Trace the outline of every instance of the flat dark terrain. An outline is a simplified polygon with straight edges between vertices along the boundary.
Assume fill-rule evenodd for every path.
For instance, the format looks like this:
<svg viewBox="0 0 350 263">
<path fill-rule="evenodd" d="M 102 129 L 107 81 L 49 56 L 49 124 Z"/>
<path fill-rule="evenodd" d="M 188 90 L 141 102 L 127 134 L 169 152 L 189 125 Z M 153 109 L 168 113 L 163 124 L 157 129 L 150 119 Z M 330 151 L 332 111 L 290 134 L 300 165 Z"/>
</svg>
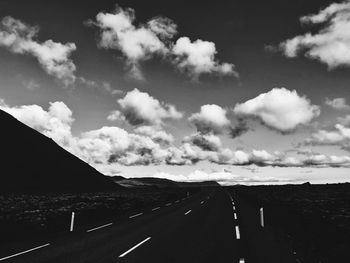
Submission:
<svg viewBox="0 0 350 263">
<path fill-rule="evenodd" d="M 134 262 L 182 262 L 237 262 L 252 262 L 257 263 L 326 262 L 349 263 L 349 228 L 350 224 L 349 219 L 349 184 L 325 185 L 306 185 L 209 187 L 124 189 L 117 192 L 106 192 L 67 194 L 17 195 L 1 195 L 0 200 L 1 211 L 0 216 L 0 260 L 4 258 L 4 262 Z M 75 231 L 69 234 L 70 211 L 76 211 Z M 259 208 L 264 207 L 265 227 L 260 227 Z M 40 246 L 38 249 L 22 254 L 21 252 Z"/>
<path fill-rule="evenodd" d="M 239 186 L 227 188 L 229 191 L 236 194 L 239 204 L 249 207 L 252 210 L 245 213 L 259 221 L 259 208 L 263 206 L 265 217 L 265 227 L 261 235 L 256 235 L 253 229 L 249 229 L 246 237 L 248 240 L 248 247 L 252 248 L 251 254 L 259 255 L 263 254 L 268 255 L 273 255 L 272 247 L 261 246 L 261 244 L 267 241 L 273 241 L 283 245 L 284 249 L 292 253 L 297 261 L 293 262 L 350 262 L 350 183 L 342 184 L 312 185 L 307 183 L 302 185 L 268 186 Z M 253 261 L 257 262 L 258 258 Z"/>
<path fill-rule="evenodd" d="M 189 191 L 190 195 L 198 191 L 198 189 L 154 189 L 128 189 L 115 192 L 70 193 L 54 194 L 14 194 L 0 195 L 0 251 L 6 250 L 10 247 L 22 246 L 35 240 L 42 240 L 46 238 L 51 238 L 63 235 L 69 232 L 71 213 L 75 211 L 75 230 L 83 229 L 111 219 L 116 220 L 130 213 L 136 212 L 179 199 L 185 197 Z"/>
</svg>

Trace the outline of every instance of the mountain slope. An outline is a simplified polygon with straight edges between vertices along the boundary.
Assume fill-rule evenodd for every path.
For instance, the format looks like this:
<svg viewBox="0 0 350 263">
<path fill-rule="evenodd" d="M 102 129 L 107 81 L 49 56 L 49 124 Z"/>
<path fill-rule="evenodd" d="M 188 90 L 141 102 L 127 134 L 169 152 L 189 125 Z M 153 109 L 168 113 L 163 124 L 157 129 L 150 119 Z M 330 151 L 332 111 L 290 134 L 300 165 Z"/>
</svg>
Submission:
<svg viewBox="0 0 350 263">
<path fill-rule="evenodd" d="M 106 177 L 87 164 L 57 145 L 53 140 L 43 135 L 20 122 L 10 115 L 0 110 L 0 193 L 27 192 L 65 192 L 88 191 L 113 190 L 121 187 L 112 182 L 112 180 Z"/>
</svg>

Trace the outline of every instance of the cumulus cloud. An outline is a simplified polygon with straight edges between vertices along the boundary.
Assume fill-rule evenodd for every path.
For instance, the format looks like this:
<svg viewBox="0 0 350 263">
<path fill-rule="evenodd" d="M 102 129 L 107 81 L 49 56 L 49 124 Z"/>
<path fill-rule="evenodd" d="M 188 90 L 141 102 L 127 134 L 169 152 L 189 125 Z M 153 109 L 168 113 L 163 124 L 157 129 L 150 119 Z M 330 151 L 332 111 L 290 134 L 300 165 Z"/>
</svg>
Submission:
<svg viewBox="0 0 350 263">
<path fill-rule="evenodd" d="M 235 70 L 235 65 L 228 63 L 220 63 L 214 58 L 217 53 L 215 43 L 208 41 L 204 41 L 199 39 L 193 42 L 187 37 L 182 37 L 178 39 L 173 47 L 172 52 L 176 57 L 174 62 L 179 69 L 188 73 L 194 80 L 198 80 L 198 78 L 201 74 L 208 73 L 215 73 L 219 75 L 233 75 L 238 77 L 238 74 Z"/>
<path fill-rule="evenodd" d="M 338 116 L 337 121 L 344 126 L 350 126 L 350 115 L 347 115 L 343 117 L 339 117 Z"/>
<path fill-rule="evenodd" d="M 182 118 L 182 113 L 178 111 L 175 106 L 167 103 L 161 102 L 148 94 L 149 93 L 139 91 L 138 89 L 134 89 L 126 94 L 125 97 L 118 100 L 121 110 L 126 120 L 132 125 L 161 125 L 165 119 L 178 119 Z"/>
<path fill-rule="evenodd" d="M 257 118 L 265 125 L 280 132 L 284 133 L 293 131 L 300 125 L 306 124 L 316 117 L 320 114 L 320 110 L 318 106 L 311 104 L 310 100 L 304 96 L 300 96 L 295 90 L 291 91 L 284 88 L 275 88 L 268 92 L 263 93 L 258 96 L 243 103 L 236 104 L 234 108 L 234 113 L 242 118 Z"/>
<path fill-rule="evenodd" d="M 285 41 L 280 44 L 281 49 L 287 57 L 296 57 L 300 54 L 305 54 L 306 57 L 318 60 L 326 65 L 331 69 L 341 66 L 350 66 L 350 2 L 346 1 L 342 3 L 334 3 L 314 14 L 301 17 L 300 21 L 305 24 L 310 25 L 320 25 L 320 29 L 314 34 L 309 32 L 303 35 L 299 35 Z"/>
<path fill-rule="evenodd" d="M 239 119 L 237 125 L 235 126 L 230 127 L 229 134 L 232 137 L 230 138 L 235 138 L 240 136 L 247 132 L 248 132 L 249 128 L 246 121 L 243 119 Z"/>
<path fill-rule="evenodd" d="M 122 113 L 118 110 L 113 110 L 115 111 L 111 111 L 107 117 L 107 120 L 112 121 L 110 122 L 121 120 L 119 121 L 124 121 L 125 119 L 125 118 Z"/>
<path fill-rule="evenodd" d="M 350 167 L 350 156 L 329 156 L 311 152 L 305 155 L 297 157 L 278 152 L 269 152 L 265 150 L 253 150 L 249 152 L 242 150 L 234 150 L 224 147 L 219 137 L 212 133 L 203 134 L 199 133 L 185 137 L 181 145 L 175 146 L 171 144 L 173 137 L 158 126 L 139 126 L 133 132 L 129 132 L 124 129 L 114 126 L 108 126 L 84 132 L 78 135 L 72 135 L 71 128 L 74 120 L 70 109 L 62 102 L 51 102 L 47 110 L 37 105 L 26 105 L 12 107 L 1 101 L 0 108 L 34 129 L 51 138 L 61 146 L 98 169 L 108 170 L 108 166 L 122 165 L 126 166 L 137 165 L 157 165 L 161 164 L 176 165 L 193 165 L 201 161 L 205 161 L 218 164 L 247 166 L 251 165 L 262 166 L 295 167 Z M 339 137 L 328 139 L 323 143 L 339 143 L 350 140 L 350 129 L 342 126 L 336 126 Z"/>
<path fill-rule="evenodd" d="M 126 9 L 117 6 L 114 13 L 105 13 L 101 12 L 96 15 L 96 22 L 93 22 L 101 31 L 99 46 L 106 49 L 115 49 L 120 51 L 125 57 L 132 77 L 141 80 L 144 78 L 140 68 L 140 62 L 150 59 L 155 55 L 166 55 L 169 51 L 165 43 L 168 40 L 177 32 L 177 27 L 169 18 L 160 17 L 152 19 L 145 24 L 139 25 L 134 25 L 135 19 L 135 14 L 134 10 L 130 8 Z"/>
<path fill-rule="evenodd" d="M 326 167 L 350 167 L 350 157 L 348 156 L 334 156 L 336 155 L 329 156 L 321 154 L 316 154 L 318 155 L 314 155 L 310 156 L 304 160 L 304 165 L 307 166 Z"/>
<path fill-rule="evenodd" d="M 161 127 L 147 126 L 140 126 L 135 129 L 134 130 L 135 133 L 141 134 L 149 137 L 156 142 L 161 143 L 170 144 L 174 141 L 174 137 L 169 133 L 168 133 L 160 128 Z"/>
<path fill-rule="evenodd" d="M 304 143 L 306 144 L 317 145 L 338 145 L 342 147 L 349 147 L 350 145 L 350 128 L 348 128 L 340 124 L 336 124 L 334 130 L 318 130 L 318 131 L 311 134 L 310 138 L 307 138 Z"/>
<path fill-rule="evenodd" d="M 101 163 L 105 164 L 112 163 L 118 163 L 124 165 L 147 165 L 153 163 L 157 164 L 163 162 L 167 156 L 167 151 L 162 149 L 160 145 L 148 137 L 130 133 L 125 130 L 118 127 L 106 127 L 106 126 L 99 129 L 86 132 L 82 134 L 78 142 L 78 146 L 84 159 L 92 163 Z"/>
<path fill-rule="evenodd" d="M 336 98 L 332 99 L 326 98 L 325 102 L 326 104 L 327 105 L 335 109 L 340 110 L 349 110 L 350 108 L 350 107 L 347 103 L 345 98 Z"/>
<path fill-rule="evenodd" d="M 70 58 L 72 52 L 76 50 L 76 47 L 74 43 L 68 43 L 64 44 L 50 40 L 40 43 L 36 39 L 39 32 L 39 27 L 35 26 L 31 26 L 21 21 L 6 15 L 0 22 L 0 45 L 6 48 L 10 51 L 17 54 L 28 54 L 34 56 L 38 61 L 44 70 L 49 74 L 63 81 L 65 85 L 72 84 L 76 78 L 74 74 L 76 67 L 72 60 Z"/>
<path fill-rule="evenodd" d="M 121 9 L 118 5 L 113 13 L 105 13 L 101 12 L 97 14 L 96 21 L 89 21 L 88 24 L 94 25 L 100 29 L 100 37 L 98 45 L 102 48 L 119 50 L 125 57 L 130 76 L 138 80 L 143 80 L 144 76 L 141 69 L 141 62 L 148 60 L 156 56 L 172 62 L 178 68 L 182 71 L 186 72 L 192 79 L 197 80 L 201 74 L 233 75 L 239 77 L 233 64 L 229 63 L 220 63 L 215 57 L 217 53 L 215 43 L 198 39 L 192 42 L 188 37 L 180 37 L 175 43 L 173 38 L 177 33 L 177 25 L 169 18 L 160 16 L 153 18 L 146 23 L 137 25 L 135 22 L 135 11 L 130 8 Z"/>
<path fill-rule="evenodd" d="M 224 130 L 230 127 L 230 122 L 226 116 L 227 110 L 217 105 L 213 104 L 202 105 L 199 112 L 191 115 L 188 120 L 196 127 L 199 132 L 204 133 L 208 133 L 212 132 L 218 134 L 224 133 Z"/>
<path fill-rule="evenodd" d="M 221 148 L 222 144 L 220 137 L 217 136 L 213 134 L 202 134 L 198 133 L 190 136 L 186 136 L 184 139 L 184 142 L 189 142 L 196 146 L 197 146 L 203 150 L 208 151 L 217 151 Z"/>
<path fill-rule="evenodd" d="M 40 132 L 56 141 L 59 144 L 64 147 L 70 147 L 72 143 L 71 125 L 74 120 L 72 116 L 72 111 L 62 102 L 52 102 L 46 112 L 41 106 L 35 105 L 24 105 L 16 107 L 11 107 L 3 102 L 2 100 L 0 104 L 0 109 L 8 113 L 28 126 Z"/>
</svg>

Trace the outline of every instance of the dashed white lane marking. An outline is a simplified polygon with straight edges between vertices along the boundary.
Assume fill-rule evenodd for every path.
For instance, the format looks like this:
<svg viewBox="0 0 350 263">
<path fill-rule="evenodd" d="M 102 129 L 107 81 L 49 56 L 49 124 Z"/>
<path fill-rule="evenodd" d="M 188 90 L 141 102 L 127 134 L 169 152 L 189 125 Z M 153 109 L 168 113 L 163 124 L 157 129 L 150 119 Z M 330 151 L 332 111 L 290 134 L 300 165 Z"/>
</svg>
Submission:
<svg viewBox="0 0 350 263">
<path fill-rule="evenodd" d="M 204 201 L 201 201 L 200 204 L 204 204 Z"/>
<path fill-rule="evenodd" d="M 114 223 L 110 223 L 97 227 L 87 230 L 86 232 L 90 232 L 106 227 L 111 225 Z"/>
<path fill-rule="evenodd" d="M 240 258 L 242 259 L 239 259 L 239 263 L 245 263 L 245 262 L 244 258 Z"/>
<path fill-rule="evenodd" d="M 132 218 L 142 215 L 144 213 L 139 213 L 134 215 L 133 215 L 128 218 Z"/>
<path fill-rule="evenodd" d="M 164 206 L 168 206 L 172 205 L 172 203 L 168 203 Z"/>
<path fill-rule="evenodd" d="M 188 215 L 192 210 L 188 210 L 184 215 Z"/>
<path fill-rule="evenodd" d="M 233 206 L 233 210 L 235 211 L 235 206 Z"/>
<path fill-rule="evenodd" d="M 179 203 L 179 200 L 176 200 L 175 203 Z"/>
<path fill-rule="evenodd" d="M 155 207 L 157 208 L 153 208 L 152 211 L 155 211 L 161 208 L 159 207 Z"/>
<path fill-rule="evenodd" d="M 24 254 L 28 253 L 32 251 L 37 250 L 50 245 L 50 243 L 48 243 L 43 245 L 30 249 L 26 250 L 22 252 L 17 253 L 12 255 L 1 258 L 0 257 L 0 261 L 1 261 L 11 258 Z"/>
<path fill-rule="evenodd" d="M 180 199 L 183 200 L 185 200 L 185 198 Z"/>
<path fill-rule="evenodd" d="M 119 256 L 119 258 L 121 258 L 125 256 L 134 250 L 138 247 L 142 245 L 144 243 L 151 239 L 151 237 L 149 237 L 145 239 L 134 246 Z"/>
<path fill-rule="evenodd" d="M 236 239 L 240 239 L 240 231 L 238 226 L 235 226 L 236 235 Z"/>
<path fill-rule="evenodd" d="M 234 213 L 234 219 L 237 220 L 237 215 L 238 214 Z"/>
</svg>

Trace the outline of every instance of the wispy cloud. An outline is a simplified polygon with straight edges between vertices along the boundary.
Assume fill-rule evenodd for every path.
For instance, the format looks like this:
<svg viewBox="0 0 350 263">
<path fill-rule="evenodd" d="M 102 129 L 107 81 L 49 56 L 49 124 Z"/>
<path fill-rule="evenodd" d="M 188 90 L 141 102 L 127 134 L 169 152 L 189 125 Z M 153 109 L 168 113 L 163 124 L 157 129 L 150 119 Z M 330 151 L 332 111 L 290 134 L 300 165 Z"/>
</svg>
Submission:
<svg viewBox="0 0 350 263">
<path fill-rule="evenodd" d="M 17 19 L 7 16 L 2 19 L 0 23 L 0 45 L 6 48 L 13 53 L 22 54 L 29 54 L 36 58 L 44 70 L 49 74 L 61 80 L 66 86 L 74 83 L 76 77 L 74 74 L 76 67 L 72 60 L 70 58 L 72 52 L 76 50 L 76 45 L 73 43 L 68 43 L 64 44 L 50 40 L 41 43 L 35 39 L 39 32 L 39 26 L 31 26 Z"/>
</svg>

